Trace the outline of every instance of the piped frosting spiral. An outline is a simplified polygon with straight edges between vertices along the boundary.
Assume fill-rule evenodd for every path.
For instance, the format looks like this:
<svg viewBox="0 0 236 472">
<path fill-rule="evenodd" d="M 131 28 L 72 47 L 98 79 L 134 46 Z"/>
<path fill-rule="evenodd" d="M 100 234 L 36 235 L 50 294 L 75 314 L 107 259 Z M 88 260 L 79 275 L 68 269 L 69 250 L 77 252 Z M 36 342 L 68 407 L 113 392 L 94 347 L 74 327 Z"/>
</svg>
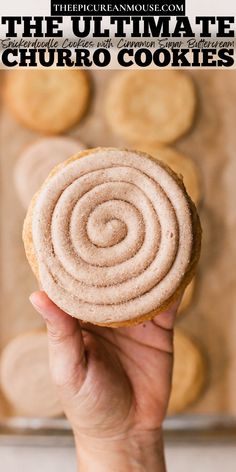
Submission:
<svg viewBox="0 0 236 472">
<path fill-rule="evenodd" d="M 98 148 L 80 153 L 56 169 L 49 177 L 41 189 L 34 204 L 32 214 L 32 240 L 36 258 L 39 277 L 42 287 L 53 301 L 68 313 L 82 320 L 97 324 L 122 323 L 157 311 L 170 300 L 179 288 L 191 265 L 194 244 L 191 205 L 183 186 L 175 174 L 158 162 L 149 158 L 146 154 L 123 150 Z"/>
</svg>

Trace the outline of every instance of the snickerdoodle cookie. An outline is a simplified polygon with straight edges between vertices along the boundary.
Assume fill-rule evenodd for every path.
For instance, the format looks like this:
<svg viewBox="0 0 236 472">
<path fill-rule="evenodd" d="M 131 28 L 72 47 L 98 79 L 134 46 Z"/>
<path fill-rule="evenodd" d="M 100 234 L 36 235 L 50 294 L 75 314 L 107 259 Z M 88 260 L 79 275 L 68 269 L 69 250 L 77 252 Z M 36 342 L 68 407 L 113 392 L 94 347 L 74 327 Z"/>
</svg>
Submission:
<svg viewBox="0 0 236 472">
<path fill-rule="evenodd" d="M 87 322 L 114 327 L 134 324 L 153 317 L 173 303 L 193 277 L 200 253 L 201 229 L 196 209 L 188 195 L 182 182 L 175 173 L 162 162 L 152 158 L 144 153 L 112 148 L 98 148 L 80 152 L 54 169 L 31 202 L 25 222 L 23 236 L 27 258 L 43 289 L 56 304 L 71 315 Z"/>
<path fill-rule="evenodd" d="M 140 71 L 142 70 L 132 70 L 116 74 L 109 85 L 105 101 L 105 111 L 108 122 L 113 131 L 129 141 L 133 143 L 141 140 L 145 142 L 168 143 L 173 142 L 189 130 L 193 122 L 196 106 L 196 94 L 194 85 L 191 77 L 187 73 L 173 70 L 158 71 L 152 70 Z"/>
<path fill-rule="evenodd" d="M 1 387 L 7 399 L 14 410 L 14 414 L 19 416 L 40 417 L 54 417 L 62 414 L 63 412 L 59 402 L 55 386 L 52 381 L 49 369 L 49 364 L 47 342 L 47 334 L 41 330 L 20 335 L 11 340 L 6 346 L 2 353 L 0 363 L 0 377 Z"/>
<path fill-rule="evenodd" d="M 52 169 L 54 167 L 85 147 L 79 140 L 64 136 L 54 137 L 42 138 L 28 145 L 22 152 L 17 160 L 14 171 L 14 180 L 17 192 L 21 201 L 23 206 L 27 208 L 34 194 L 42 184 Z"/>
<path fill-rule="evenodd" d="M 202 196 L 202 191 L 201 178 L 199 168 L 193 159 L 186 155 L 170 147 L 159 146 L 155 145 L 146 144 L 142 144 L 136 147 L 141 150 L 148 153 L 154 157 L 162 161 L 166 164 L 178 175 L 183 178 L 183 181 L 186 188 L 187 192 L 196 205 L 200 203 Z"/>
<path fill-rule="evenodd" d="M 183 411 L 198 399 L 205 384 L 206 378 L 206 364 L 204 356 L 199 347 L 193 339 L 185 334 L 182 330 L 176 328 L 174 335 L 174 362 L 172 386 L 172 390 L 168 410 L 168 414 L 174 414 Z"/>
<path fill-rule="evenodd" d="M 189 285 L 187 286 L 183 295 L 183 297 L 178 309 L 178 314 L 179 316 L 186 312 L 187 310 L 190 306 L 192 302 L 194 296 L 196 281 L 196 277 L 194 277 L 191 281 Z"/>
<path fill-rule="evenodd" d="M 87 109 L 90 92 L 89 80 L 86 72 L 81 70 L 27 70 L 23 69 L 8 72 L 5 79 L 4 96 L 6 104 L 16 119 L 25 126 L 35 131 L 47 134 L 59 134 L 78 123 Z"/>
</svg>

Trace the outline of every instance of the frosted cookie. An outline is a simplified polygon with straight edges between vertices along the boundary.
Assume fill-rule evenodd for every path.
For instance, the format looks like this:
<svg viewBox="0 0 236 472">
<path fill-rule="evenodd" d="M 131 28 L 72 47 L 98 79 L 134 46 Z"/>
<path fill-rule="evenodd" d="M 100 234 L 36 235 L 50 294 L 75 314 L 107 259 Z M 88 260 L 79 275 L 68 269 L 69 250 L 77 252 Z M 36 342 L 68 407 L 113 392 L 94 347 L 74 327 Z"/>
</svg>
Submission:
<svg viewBox="0 0 236 472">
<path fill-rule="evenodd" d="M 34 142 L 25 148 L 17 160 L 14 171 L 14 180 L 17 192 L 21 201 L 23 206 L 27 208 L 34 194 L 42 184 L 52 169 L 54 167 L 68 158 L 72 155 L 85 148 L 83 144 L 78 140 L 67 137 L 50 137 L 48 138 L 42 138 Z"/>
<path fill-rule="evenodd" d="M 168 414 L 174 414 L 183 411 L 198 399 L 204 386 L 206 378 L 206 368 L 204 356 L 198 346 L 193 340 L 193 339 L 184 334 L 181 330 L 177 329 L 176 328 L 174 336 L 174 363 L 172 385 L 172 390 L 168 410 Z"/>
<path fill-rule="evenodd" d="M 4 92 L 5 102 L 16 119 L 25 126 L 35 131 L 47 134 L 59 134 L 78 123 L 87 109 L 90 92 L 88 77 L 85 71 L 79 70 L 15 70 L 7 73 L 5 81 L 5 87 Z"/>
<path fill-rule="evenodd" d="M 186 192 L 182 182 L 167 166 L 144 153 L 110 148 L 98 148 L 81 152 L 54 169 L 32 201 L 24 225 L 23 236 L 27 258 L 43 289 L 56 304 L 72 316 L 91 323 L 115 327 L 134 324 L 153 317 L 173 303 L 190 281 L 194 274 L 200 251 L 201 231 L 196 209 Z"/>
<path fill-rule="evenodd" d="M 180 315 L 186 312 L 189 307 L 190 306 L 194 296 L 196 282 L 196 278 L 194 277 L 186 288 L 181 302 L 178 309 L 178 315 Z"/>
<path fill-rule="evenodd" d="M 189 195 L 196 205 L 198 205 L 202 197 L 201 193 L 201 180 L 198 166 L 191 158 L 169 147 L 163 147 L 155 145 L 147 145 L 138 146 L 139 149 L 148 153 L 154 157 L 161 160 L 166 164 L 177 174 L 182 178 L 187 191 Z"/>
<path fill-rule="evenodd" d="M 35 331 L 18 336 L 8 343 L 1 355 L 0 368 L 0 375 L 1 387 L 7 399 L 14 409 L 14 413 L 19 416 L 38 417 L 54 417 L 62 414 L 63 412 L 57 397 L 56 388 L 52 382 L 49 367 L 47 340 L 47 336 L 45 332 Z"/>
<path fill-rule="evenodd" d="M 105 102 L 105 111 L 108 122 L 113 131 L 129 141 L 134 142 L 140 141 L 140 138 L 144 142 L 169 143 L 174 141 L 187 132 L 192 125 L 195 113 L 196 105 L 196 96 L 194 84 L 190 76 L 186 73 L 172 70 L 159 71 L 149 70 L 144 71 L 138 70 L 133 71 L 127 71 L 116 75 L 109 85 Z"/>
</svg>

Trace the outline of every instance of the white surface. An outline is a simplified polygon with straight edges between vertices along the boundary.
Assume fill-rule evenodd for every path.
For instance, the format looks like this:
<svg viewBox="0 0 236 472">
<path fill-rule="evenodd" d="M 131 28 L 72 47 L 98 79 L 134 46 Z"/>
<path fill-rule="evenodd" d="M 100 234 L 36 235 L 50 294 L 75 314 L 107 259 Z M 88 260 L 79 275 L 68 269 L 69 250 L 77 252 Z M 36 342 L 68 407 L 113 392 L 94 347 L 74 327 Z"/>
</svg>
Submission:
<svg viewBox="0 0 236 472">
<path fill-rule="evenodd" d="M 197 446 L 177 444 L 178 445 L 168 445 L 166 449 L 167 465 L 168 472 L 222 472 L 222 470 L 226 472 L 235 472 L 236 468 L 236 445 L 199 445 Z M 70 472 L 76 472 L 76 467 L 75 452 L 73 448 L 66 448 L 16 447 L 0 446 L 0 468 L 2 472 Z"/>
</svg>

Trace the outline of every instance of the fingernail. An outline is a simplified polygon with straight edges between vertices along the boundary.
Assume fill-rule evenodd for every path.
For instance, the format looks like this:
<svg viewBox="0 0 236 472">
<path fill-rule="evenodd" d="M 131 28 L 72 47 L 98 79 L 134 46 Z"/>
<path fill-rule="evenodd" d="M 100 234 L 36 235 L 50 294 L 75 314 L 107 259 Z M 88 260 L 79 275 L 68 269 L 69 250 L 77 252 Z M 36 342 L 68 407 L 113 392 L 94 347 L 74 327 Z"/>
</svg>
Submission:
<svg viewBox="0 0 236 472">
<path fill-rule="evenodd" d="M 40 305 L 40 303 L 38 299 L 37 293 L 33 292 L 35 293 L 32 293 L 29 297 L 29 299 L 31 303 L 34 307 L 41 308 Z"/>
<path fill-rule="evenodd" d="M 46 322 L 47 326 L 51 324 L 50 316 L 50 312 L 48 311 L 47 304 L 48 299 L 44 292 L 40 291 L 34 291 L 29 297 L 29 299 L 31 303 L 37 312 L 41 315 L 45 322 Z"/>
<path fill-rule="evenodd" d="M 33 292 L 29 297 L 29 299 L 31 303 L 35 309 L 43 318 L 46 323 L 48 321 L 44 312 L 42 304 L 37 292 Z"/>
</svg>

